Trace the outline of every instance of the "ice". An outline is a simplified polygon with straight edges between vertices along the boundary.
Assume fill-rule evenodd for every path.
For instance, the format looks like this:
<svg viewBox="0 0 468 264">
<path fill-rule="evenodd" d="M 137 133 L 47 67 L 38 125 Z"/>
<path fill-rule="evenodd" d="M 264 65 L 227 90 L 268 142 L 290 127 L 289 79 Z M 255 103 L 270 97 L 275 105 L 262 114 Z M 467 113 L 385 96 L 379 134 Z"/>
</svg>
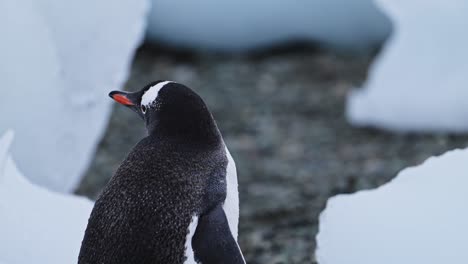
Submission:
<svg viewBox="0 0 468 264">
<path fill-rule="evenodd" d="M 0 4 L 0 34 L 4 37 L 0 44 L 0 77 L 2 81 L 0 103 L 0 134 L 10 127 L 16 131 L 18 140 L 12 147 L 12 155 L 31 181 L 56 191 L 69 192 L 75 188 L 88 165 L 109 118 L 111 101 L 107 96 L 108 91 L 120 89 L 127 77 L 129 65 L 136 47 L 142 39 L 145 27 L 146 12 L 150 4 L 145 0 L 61 1 L 51 0 L 2 0 Z"/>
<path fill-rule="evenodd" d="M 440 157 L 430 159 L 420 166 L 404 170 L 391 182 L 375 190 L 363 191 L 350 195 L 339 195 L 330 199 L 325 210 L 320 217 L 319 233 L 317 237 L 317 259 L 320 264 L 423 264 L 438 264 L 442 263 L 459 264 L 468 263 L 468 195 L 466 188 L 468 184 L 468 149 L 451 151 Z"/>
<path fill-rule="evenodd" d="M 352 49 L 367 49 L 374 48 L 387 37 L 391 29 L 391 25 L 389 21 L 375 6 L 371 0 L 300 0 L 292 1 L 280 0 L 234 1 L 201 0 L 197 1 L 187 0 L 176 1 L 168 0 L 152 0 L 153 4 L 149 19 L 148 35 L 151 40 L 162 41 L 180 46 L 227 51 L 241 51 L 279 43 L 284 41 L 299 39 L 316 40 L 326 44 Z"/>
<path fill-rule="evenodd" d="M 351 93 L 348 102 L 347 111 L 348 119 L 354 124 L 360 126 L 374 126 L 399 131 L 417 131 L 468 132 L 468 105 L 466 101 L 468 94 L 467 84 L 468 78 L 468 54 L 465 49 L 468 45 L 468 36 L 466 32 L 468 25 L 468 2 L 463 0 L 431 1 L 401 1 L 379 0 L 382 9 L 390 15 L 395 25 L 394 33 L 383 52 L 372 66 L 369 79 L 362 88 Z"/>
<path fill-rule="evenodd" d="M 51 264 L 76 263 L 88 218 L 92 209 L 93 203 L 86 199 L 72 195 L 58 194 L 32 184 L 19 171 L 8 152 L 13 139 L 13 133 L 9 130 L 0 139 L 0 232 L 1 236 L 0 243 L 0 262 L 14 264 L 44 263 Z"/>
</svg>

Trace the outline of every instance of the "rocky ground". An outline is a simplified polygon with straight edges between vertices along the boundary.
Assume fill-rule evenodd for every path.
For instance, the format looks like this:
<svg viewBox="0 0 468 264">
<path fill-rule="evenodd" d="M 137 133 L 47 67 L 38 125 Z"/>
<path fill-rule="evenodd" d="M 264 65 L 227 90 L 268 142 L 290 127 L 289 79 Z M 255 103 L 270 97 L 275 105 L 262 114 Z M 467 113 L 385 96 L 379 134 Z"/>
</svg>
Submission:
<svg viewBox="0 0 468 264">
<path fill-rule="evenodd" d="M 345 97 L 348 91 L 363 82 L 371 59 L 369 56 L 351 57 L 318 50 L 288 50 L 245 56 L 229 56 L 206 54 L 194 54 L 144 47 L 138 51 L 127 86 L 128 90 L 137 90 L 150 81 L 160 79 L 168 79 L 187 84 L 201 95 L 213 113 L 236 162 L 239 176 L 241 209 L 240 230 L 240 244 L 248 263 L 314 263 L 315 236 L 317 232 L 318 217 L 328 197 L 340 193 L 349 193 L 378 186 L 390 180 L 402 168 L 418 164 L 430 156 L 441 154 L 447 150 L 468 145 L 468 137 L 445 135 L 412 135 L 392 134 L 376 130 L 351 127 L 346 121 L 344 115 Z M 94 198 L 115 170 L 128 151 L 144 134 L 144 126 L 134 113 L 123 107 L 116 106 L 107 131 L 98 149 L 94 162 L 77 192 Z"/>
</svg>

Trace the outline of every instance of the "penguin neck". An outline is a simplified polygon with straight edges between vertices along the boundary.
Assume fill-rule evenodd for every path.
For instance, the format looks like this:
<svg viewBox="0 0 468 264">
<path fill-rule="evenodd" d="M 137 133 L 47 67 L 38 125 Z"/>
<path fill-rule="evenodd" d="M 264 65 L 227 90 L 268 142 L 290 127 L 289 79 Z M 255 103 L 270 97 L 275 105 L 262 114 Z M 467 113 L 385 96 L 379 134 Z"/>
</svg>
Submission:
<svg viewBox="0 0 468 264">
<path fill-rule="evenodd" d="M 173 116 L 170 118 L 158 118 L 156 122 L 147 123 L 147 132 L 150 137 L 162 139 L 168 139 L 185 144 L 207 145 L 205 146 L 216 145 L 222 142 L 222 138 L 215 122 L 210 113 L 206 115 L 198 115 L 186 116 L 182 118 L 177 118 L 177 116 Z"/>
</svg>

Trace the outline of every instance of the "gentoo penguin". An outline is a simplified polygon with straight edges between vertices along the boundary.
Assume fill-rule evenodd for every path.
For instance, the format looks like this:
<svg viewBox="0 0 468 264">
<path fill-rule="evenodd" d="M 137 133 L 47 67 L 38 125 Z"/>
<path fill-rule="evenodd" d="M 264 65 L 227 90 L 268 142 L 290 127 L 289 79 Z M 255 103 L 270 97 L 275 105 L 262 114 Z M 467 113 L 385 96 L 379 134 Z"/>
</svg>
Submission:
<svg viewBox="0 0 468 264">
<path fill-rule="evenodd" d="M 134 111 L 145 121 L 148 135 L 133 148 L 102 192 L 96 202 L 86 229 L 79 256 L 78 264 L 175 264 L 192 263 L 215 264 L 231 264 L 246 263 L 237 242 L 237 230 L 239 213 L 236 169 L 234 162 L 227 149 L 214 119 L 202 99 L 188 87 L 178 83 L 167 81 L 157 81 L 147 85 L 140 91 L 131 93 L 114 91 L 109 94 L 115 101 L 126 106 Z"/>
</svg>

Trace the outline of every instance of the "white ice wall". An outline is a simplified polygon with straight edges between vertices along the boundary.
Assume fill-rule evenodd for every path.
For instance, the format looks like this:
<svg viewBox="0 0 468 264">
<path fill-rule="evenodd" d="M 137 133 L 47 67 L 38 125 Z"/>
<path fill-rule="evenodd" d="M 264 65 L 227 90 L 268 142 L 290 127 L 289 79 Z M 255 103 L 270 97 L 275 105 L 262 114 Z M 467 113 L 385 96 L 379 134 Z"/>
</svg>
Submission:
<svg viewBox="0 0 468 264">
<path fill-rule="evenodd" d="M 417 131 L 468 132 L 468 54 L 467 50 L 468 44 L 468 2 L 463 0 L 426 1 L 422 0 L 401 1 L 386 0 L 379 0 L 382 9 L 387 12 L 394 22 L 394 32 L 383 52 L 372 66 L 369 78 L 363 87 L 352 92 L 348 100 L 347 113 L 350 122 L 359 126 L 371 126 L 400 131 Z"/>
<path fill-rule="evenodd" d="M 236 0 L 219 1 L 215 0 L 182 0 L 178 1 L 166 0 L 152 0 L 152 8 L 149 19 L 148 35 L 150 39 L 188 47 L 229 51 L 239 51 L 298 38 L 310 40 L 317 40 L 323 43 L 353 49 L 368 49 L 383 41 L 389 34 L 391 26 L 387 18 L 378 11 L 371 0 L 258 0 L 254 1 Z"/>
<path fill-rule="evenodd" d="M 438 264 L 442 263 L 459 264 L 468 263 L 468 193 L 466 189 L 468 182 L 468 149 L 450 152 L 440 157 L 430 159 L 420 166 L 404 170 L 391 182 L 375 190 L 363 191 L 350 195 L 339 195 L 329 199 L 326 208 L 320 217 L 319 232 L 317 236 L 317 249 L 316 256 L 319 264 Z"/>
<path fill-rule="evenodd" d="M 0 262 L 15 264 L 23 264 L 42 263 L 53 264 L 76 263 L 89 216 L 94 203 L 84 198 L 68 195 L 54 193 L 30 183 L 17 168 L 9 152 L 13 137 L 11 130 L 0 137 L 0 249 Z"/>
<path fill-rule="evenodd" d="M 32 182 L 45 186 L 53 190 L 67 192 L 75 188 L 88 165 L 105 127 L 110 113 L 111 101 L 107 95 L 108 91 L 121 88 L 127 76 L 129 65 L 135 49 L 141 40 L 144 32 L 146 15 L 149 4 L 146 0 L 63 1 L 55 0 L 2 0 L 0 4 L 0 34 L 3 38 L 0 42 L 0 95 L 0 133 L 11 127 L 16 131 L 18 140 L 13 146 L 12 151 L 14 158 Z"/>
</svg>

